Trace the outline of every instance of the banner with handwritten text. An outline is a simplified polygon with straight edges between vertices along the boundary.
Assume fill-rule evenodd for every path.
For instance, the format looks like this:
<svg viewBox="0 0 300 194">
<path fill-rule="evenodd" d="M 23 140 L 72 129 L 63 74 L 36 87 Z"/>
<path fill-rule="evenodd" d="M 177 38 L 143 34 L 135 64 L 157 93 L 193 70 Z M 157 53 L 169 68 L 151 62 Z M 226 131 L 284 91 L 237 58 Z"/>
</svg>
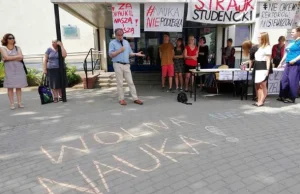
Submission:
<svg viewBox="0 0 300 194">
<path fill-rule="evenodd" d="M 275 2 L 268 2 L 260 3 L 260 29 L 288 29 L 292 28 L 297 10 L 298 9 L 297 2 L 288 2 L 279 1 Z"/>
<path fill-rule="evenodd" d="M 257 0 L 190 0 L 188 6 L 188 10 L 187 19 L 188 21 L 204 23 L 217 24 L 228 24 L 249 23 L 254 22 L 256 17 L 256 10 Z"/>
<path fill-rule="evenodd" d="M 154 31 L 173 32 L 182 32 L 184 13 L 184 4 L 182 3 L 147 3 L 144 7 L 144 30 L 147 31 Z"/>
<path fill-rule="evenodd" d="M 140 37 L 140 4 L 134 3 L 114 3 L 116 4 L 112 4 L 112 10 L 113 26 L 114 30 L 118 28 L 122 28 L 124 32 L 124 36 L 127 37 Z"/>
</svg>

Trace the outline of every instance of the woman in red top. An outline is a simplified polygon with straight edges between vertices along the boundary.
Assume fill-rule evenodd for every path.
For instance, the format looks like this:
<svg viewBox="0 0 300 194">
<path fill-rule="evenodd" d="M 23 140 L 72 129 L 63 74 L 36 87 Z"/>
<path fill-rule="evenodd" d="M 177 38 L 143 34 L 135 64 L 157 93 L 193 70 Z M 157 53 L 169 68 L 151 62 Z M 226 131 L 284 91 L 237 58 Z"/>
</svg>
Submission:
<svg viewBox="0 0 300 194">
<path fill-rule="evenodd" d="M 188 44 L 185 48 L 184 52 L 185 62 L 185 76 L 186 74 L 185 79 L 185 91 L 188 92 L 189 81 L 190 79 L 191 74 L 190 70 L 193 69 L 195 69 L 197 65 L 198 49 L 198 48 L 195 44 L 195 37 L 192 35 L 190 35 L 188 39 Z M 194 81 L 194 77 L 192 77 L 192 86 L 193 88 Z"/>
</svg>

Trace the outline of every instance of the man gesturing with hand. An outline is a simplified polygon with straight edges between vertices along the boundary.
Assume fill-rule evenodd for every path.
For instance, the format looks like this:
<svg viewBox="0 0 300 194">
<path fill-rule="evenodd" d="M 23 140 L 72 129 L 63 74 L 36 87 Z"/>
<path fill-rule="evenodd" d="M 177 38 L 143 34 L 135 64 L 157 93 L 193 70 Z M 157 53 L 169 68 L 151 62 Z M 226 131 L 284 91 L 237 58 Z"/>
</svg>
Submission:
<svg viewBox="0 0 300 194">
<path fill-rule="evenodd" d="M 109 45 L 109 56 L 112 58 L 113 66 L 116 76 L 117 84 L 117 88 L 119 96 L 119 103 L 122 105 L 127 105 L 126 101 L 124 100 L 123 79 L 124 77 L 128 85 L 135 104 L 143 105 L 143 102 L 139 100 L 136 91 L 135 85 L 134 85 L 131 72 L 130 67 L 129 57 L 137 56 L 140 57 L 144 57 L 145 55 L 140 52 L 138 53 L 133 53 L 129 43 L 127 40 L 123 39 L 123 33 L 124 35 L 123 29 L 119 28 L 118 28 L 114 31 L 116 39 L 112 40 Z"/>
</svg>

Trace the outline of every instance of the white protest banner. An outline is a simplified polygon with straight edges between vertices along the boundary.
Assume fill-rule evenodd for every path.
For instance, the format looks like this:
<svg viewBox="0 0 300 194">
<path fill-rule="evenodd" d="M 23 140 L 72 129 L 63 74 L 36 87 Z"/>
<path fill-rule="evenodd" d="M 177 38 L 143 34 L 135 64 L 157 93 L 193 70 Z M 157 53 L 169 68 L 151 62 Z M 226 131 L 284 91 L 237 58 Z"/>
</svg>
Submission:
<svg viewBox="0 0 300 194">
<path fill-rule="evenodd" d="M 270 74 L 268 80 L 268 94 L 279 94 L 280 88 L 280 81 L 282 77 L 283 73 L 283 71 L 274 71 L 273 74 Z"/>
<path fill-rule="evenodd" d="M 155 31 L 174 32 L 182 32 L 184 13 L 184 3 L 146 3 L 144 6 L 144 31 Z"/>
<path fill-rule="evenodd" d="M 112 10 L 113 26 L 114 30 L 118 28 L 122 28 L 124 32 L 124 36 L 127 37 L 140 37 L 140 4 L 132 3 L 115 3 L 113 4 L 112 5 Z"/>
<path fill-rule="evenodd" d="M 225 81 L 226 79 L 226 81 L 231 80 L 233 80 L 233 72 L 231 71 L 220 71 L 219 74 L 219 80 L 221 80 Z"/>
<path fill-rule="evenodd" d="M 205 23 L 216 24 L 228 24 L 249 23 L 254 22 L 256 17 L 256 10 L 257 0 L 190 0 L 188 5 L 188 9 L 187 20 L 189 21 Z"/>
<path fill-rule="evenodd" d="M 278 1 L 276 2 L 268 2 L 260 3 L 259 8 L 260 6 L 260 29 L 291 29 L 294 24 L 294 20 L 297 9 L 298 9 L 297 2 L 292 2 Z"/>
</svg>

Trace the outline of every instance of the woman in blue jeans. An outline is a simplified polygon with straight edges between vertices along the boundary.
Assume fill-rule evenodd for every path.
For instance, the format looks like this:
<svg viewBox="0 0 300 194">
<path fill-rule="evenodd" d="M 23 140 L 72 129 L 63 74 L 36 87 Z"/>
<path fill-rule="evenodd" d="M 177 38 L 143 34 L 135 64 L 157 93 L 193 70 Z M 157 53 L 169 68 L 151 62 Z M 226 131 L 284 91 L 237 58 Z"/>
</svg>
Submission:
<svg viewBox="0 0 300 194">
<path fill-rule="evenodd" d="M 282 67 L 283 61 L 286 60 L 286 64 L 280 85 L 280 91 L 279 98 L 276 100 L 286 103 L 295 103 L 295 100 L 298 95 L 299 82 L 300 72 L 300 27 L 296 27 L 298 28 L 293 29 L 291 33 L 291 37 L 295 39 L 294 40 L 290 42 L 286 48 L 286 52 L 278 67 Z"/>
</svg>

